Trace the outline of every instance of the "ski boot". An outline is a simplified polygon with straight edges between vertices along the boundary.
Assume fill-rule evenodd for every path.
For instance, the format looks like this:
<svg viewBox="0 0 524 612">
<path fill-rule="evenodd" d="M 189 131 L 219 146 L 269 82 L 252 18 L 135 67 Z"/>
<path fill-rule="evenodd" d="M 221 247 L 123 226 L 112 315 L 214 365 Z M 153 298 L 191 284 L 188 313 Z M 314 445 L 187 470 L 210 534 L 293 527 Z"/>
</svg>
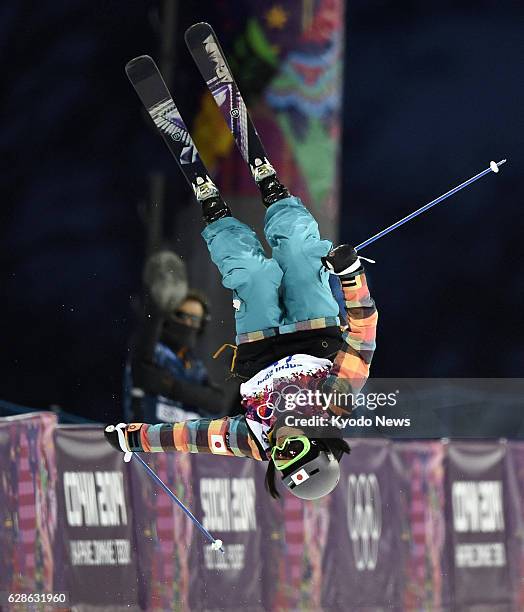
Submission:
<svg viewBox="0 0 524 612">
<path fill-rule="evenodd" d="M 202 213 L 205 224 L 207 225 L 221 218 L 225 217 L 232 216 L 231 211 L 221 197 L 217 188 L 211 179 L 207 175 L 204 179 L 199 176 L 193 186 L 196 198 L 202 204 Z"/>
<path fill-rule="evenodd" d="M 267 207 L 279 200 L 290 196 L 289 192 L 285 186 L 281 184 L 277 177 L 274 169 L 266 157 L 262 160 L 256 157 L 255 165 L 251 167 L 252 174 L 255 181 L 261 192 L 264 205 Z"/>
</svg>

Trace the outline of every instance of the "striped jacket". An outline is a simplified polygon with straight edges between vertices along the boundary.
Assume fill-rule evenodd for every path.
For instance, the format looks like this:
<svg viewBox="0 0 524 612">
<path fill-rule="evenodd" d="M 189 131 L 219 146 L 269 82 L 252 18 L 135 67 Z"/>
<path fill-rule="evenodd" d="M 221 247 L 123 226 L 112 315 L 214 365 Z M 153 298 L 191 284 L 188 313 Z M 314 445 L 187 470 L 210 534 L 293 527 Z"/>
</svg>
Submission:
<svg viewBox="0 0 524 612">
<path fill-rule="evenodd" d="M 345 276 L 341 281 L 347 317 L 346 322 L 348 327 L 343 336 L 343 344 L 336 356 L 329 375 L 323 385 L 323 393 L 351 394 L 355 395 L 360 392 L 369 376 L 370 365 L 376 345 L 376 333 L 378 314 L 374 301 L 370 295 L 365 274 L 362 268 L 353 274 Z M 332 404 L 332 411 L 337 414 L 348 412 Z"/>
<path fill-rule="evenodd" d="M 146 452 L 176 451 L 194 453 L 210 453 L 228 456 L 248 457 L 258 460 L 269 459 L 260 449 L 249 428 L 245 414 L 233 417 L 225 417 L 218 419 L 203 418 L 176 423 L 160 424 L 133 423 L 127 426 L 125 432 L 127 443 L 131 451 Z M 375 346 L 376 325 L 378 316 L 374 302 L 369 293 L 364 271 L 361 269 L 341 280 L 347 316 L 346 322 L 347 328 L 343 335 L 343 345 L 335 357 L 332 368 L 323 384 L 323 393 L 346 393 L 355 395 L 360 392 L 369 375 L 369 369 Z M 346 414 L 350 411 L 332 404 L 331 411 L 336 414 Z"/>
</svg>

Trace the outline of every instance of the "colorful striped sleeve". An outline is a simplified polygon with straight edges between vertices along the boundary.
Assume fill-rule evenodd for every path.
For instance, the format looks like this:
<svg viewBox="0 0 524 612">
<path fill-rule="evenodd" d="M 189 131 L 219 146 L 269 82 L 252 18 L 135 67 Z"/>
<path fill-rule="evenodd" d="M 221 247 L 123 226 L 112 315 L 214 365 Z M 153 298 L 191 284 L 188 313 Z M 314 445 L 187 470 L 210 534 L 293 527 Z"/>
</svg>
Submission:
<svg viewBox="0 0 524 612">
<path fill-rule="evenodd" d="M 376 331 L 378 316 L 377 310 L 374 302 L 370 295 L 364 271 L 361 267 L 355 273 L 345 276 L 341 281 L 347 317 L 348 330 L 343 335 L 344 344 L 336 356 L 330 374 L 324 383 L 323 388 L 323 393 L 334 393 L 335 400 L 332 407 L 332 411 L 338 414 L 343 414 L 351 411 L 351 397 L 359 393 L 363 387 L 369 375 L 370 366 L 376 344 Z"/>
<path fill-rule="evenodd" d="M 227 456 L 248 457 L 258 460 L 262 460 L 256 444 L 249 432 L 244 415 L 239 415 L 234 417 L 225 417 L 218 419 L 205 418 L 173 423 L 150 424 L 144 423 L 131 423 L 125 429 L 126 442 L 130 450 L 134 452 L 169 452 L 174 451 L 190 453 L 209 453 Z"/>
</svg>

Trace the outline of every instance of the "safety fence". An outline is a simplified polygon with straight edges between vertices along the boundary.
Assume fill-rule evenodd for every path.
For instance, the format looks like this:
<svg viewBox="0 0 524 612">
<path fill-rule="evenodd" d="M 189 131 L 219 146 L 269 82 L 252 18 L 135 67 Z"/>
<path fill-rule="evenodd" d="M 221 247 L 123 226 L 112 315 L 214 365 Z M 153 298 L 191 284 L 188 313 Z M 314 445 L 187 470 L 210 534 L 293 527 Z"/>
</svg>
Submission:
<svg viewBox="0 0 524 612">
<path fill-rule="evenodd" d="M 270 499 L 263 486 L 265 465 L 245 459 L 206 455 L 162 454 L 142 456 L 216 537 L 224 541 L 225 554 L 213 551 L 196 528 L 149 478 L 138 462 L 127 463 L 103 439 L 101 427 L 57 424 L 56 415 L 44 412 L 0 419 L 0 591 L 4 593 L 40 593 L 67 592 L 74 609 L 181 610 L 524 610 L 524 443 L 503 441 L 393 442 L 382 439 L 351 440 L 352 454 L 342 462 L 342 480 L 333 494 L 318 502 L 304 503 L 287 495 L 277 501 Z"/>
</svg>

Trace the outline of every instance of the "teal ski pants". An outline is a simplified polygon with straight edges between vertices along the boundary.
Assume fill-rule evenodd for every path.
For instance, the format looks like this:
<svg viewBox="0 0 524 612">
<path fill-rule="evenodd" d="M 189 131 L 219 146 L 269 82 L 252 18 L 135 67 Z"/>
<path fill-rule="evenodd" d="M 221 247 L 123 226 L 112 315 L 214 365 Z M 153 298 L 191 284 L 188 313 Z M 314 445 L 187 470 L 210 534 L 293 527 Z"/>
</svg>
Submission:
<svg viewBox="0 0 524 612">
<path fill-rule="evenodd" d="M 328 271 L 323 268 L 320 258 L 328 253 L 332 245 L 330 241 L 320 239 L 318 223 L 297 197 L 287 197 L 269 206 L 266 212 L 264 232 L 267 240 L 272 249 L 272 258 L 268 258 L 255 232 L 242 222 L 232 217 L 226 217 L 209 224 L 202 233 L 208 247 L 212 261 L 216 264 L 222 276 L 222 282 L 225 287 L 232 290 L 237 336 L 277 328 L 283 334 L 296 323 L 326 317 L 338 317 L 339 308 L 330 288 Z"/>
</svg>

